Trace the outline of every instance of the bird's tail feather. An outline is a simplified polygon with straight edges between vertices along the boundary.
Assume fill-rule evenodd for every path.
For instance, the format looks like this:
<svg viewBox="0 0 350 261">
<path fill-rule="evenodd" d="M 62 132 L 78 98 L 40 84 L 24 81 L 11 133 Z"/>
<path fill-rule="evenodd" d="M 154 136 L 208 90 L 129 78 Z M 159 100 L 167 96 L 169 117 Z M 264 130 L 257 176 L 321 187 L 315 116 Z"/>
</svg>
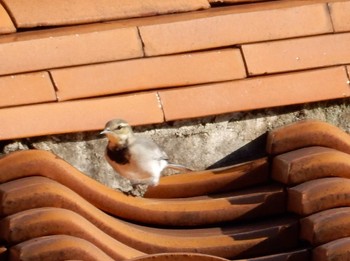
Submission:
<svg viewBox="0 0 350 261">
<path fill-rule="evenodd" d="M 167 167 L 165 168 L 169 168 L 172 169 L 186 172 L 190 172 L 194 171 L 194 170 L 179 164 L 173 163 L 168 163 Z"/>
</svg>

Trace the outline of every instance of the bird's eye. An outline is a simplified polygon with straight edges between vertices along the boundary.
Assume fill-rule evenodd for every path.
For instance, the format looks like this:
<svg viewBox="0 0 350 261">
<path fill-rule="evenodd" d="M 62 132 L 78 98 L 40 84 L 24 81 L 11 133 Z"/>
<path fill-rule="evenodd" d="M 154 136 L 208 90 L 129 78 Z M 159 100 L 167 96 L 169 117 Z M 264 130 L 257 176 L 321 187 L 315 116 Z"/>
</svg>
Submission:
<svg viewBox="0 0 350 261">
<path fill-rule="evenodd" d="M 120 125 L 115 128 L 117 130 L 121 130 L 122 128 L 122 126 Z"/>
</svg>

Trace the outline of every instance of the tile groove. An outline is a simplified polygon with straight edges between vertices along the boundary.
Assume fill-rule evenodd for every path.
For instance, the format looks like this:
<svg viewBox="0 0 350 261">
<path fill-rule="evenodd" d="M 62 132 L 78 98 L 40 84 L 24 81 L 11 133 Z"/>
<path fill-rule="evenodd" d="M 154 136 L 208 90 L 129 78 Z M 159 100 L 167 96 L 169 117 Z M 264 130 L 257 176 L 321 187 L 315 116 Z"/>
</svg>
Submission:
<svg viewBox="0 0 350 261">
<path fill-rule="evenodd" d="M 51 82 L 53 87 L 56 99 L 56 102 L 59 102 L 60 100 L 58 95 L 58 91 L 59 91 L 57 87 L 53 76 L 52 75 L 51 71 L 49 70 L 47 71 Z"/>
<path fill-rule="evenodd" d="M 143 56 L 141 57 L 146 57 L 145 48 L 145 44 L 142 37 L 139 27 L 137 25 L 136 30 L 137 28 L 137 33 L 141 43 L 142 47 L 142 52 Z"/>
<path fill-rule="evenodd" d="M 14 15 L 11 11 L 10 9 L 4 1 L 0 1 L 0 6 L 1 4 L 3 8 L 4 8 L 11 20 L 16 29 L 17 31 L 18 29 L 18 23 L 17 25 L 16 20 Z"/>
<path fill-rule="evenodd" d="M 345 65 L 345 70 L 346 74 L 348 81 L 347 79 L 347 83 L 350 87 L 350 76 L 349 69 L 350 67 L 346 66 Z"/>
<path fill-rule="evenodd" d="M 164 109 L 160 93 L 158 91 L 154 94 L 156 94 L 156 96 L 158 104 L 163 116 L 163 122 L 166 122 L 167 121 L 166 118 Z"/>
<path fill-rule="evenodd" d="M 333 20 L 332 14 L 331 5 L 330 3 L 326 3 L 326 6 L 330 20 L 331 25 L 332 27 L 333 33 L 337 33 L 336 32 Z"/>
</svg>

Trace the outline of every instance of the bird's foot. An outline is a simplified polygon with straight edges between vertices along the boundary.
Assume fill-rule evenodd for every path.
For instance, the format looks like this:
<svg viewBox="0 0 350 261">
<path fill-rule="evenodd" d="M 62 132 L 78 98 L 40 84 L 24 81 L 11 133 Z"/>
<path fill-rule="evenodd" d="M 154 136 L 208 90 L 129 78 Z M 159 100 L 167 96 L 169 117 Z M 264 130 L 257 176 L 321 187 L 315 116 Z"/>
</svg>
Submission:
<svg viewBox="0 0 350 261">
<path fill-rule="evenodd" d="M 149 185 L 143 184 L 133 184 L 132 186 L 132 190 L 128 191 L 128 195 L 134 196 L 137 197 L 143 197 L 147 190 L 148 186 Z"/>
</svg>

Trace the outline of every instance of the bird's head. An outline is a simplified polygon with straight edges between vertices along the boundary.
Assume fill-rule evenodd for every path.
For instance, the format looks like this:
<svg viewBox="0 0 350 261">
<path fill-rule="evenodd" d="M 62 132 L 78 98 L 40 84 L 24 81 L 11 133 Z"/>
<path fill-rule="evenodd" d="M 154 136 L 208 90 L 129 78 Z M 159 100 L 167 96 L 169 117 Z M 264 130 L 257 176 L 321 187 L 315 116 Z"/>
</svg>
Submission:
<svg viewBox="0 0 350 261">
<path fill-rule="evenodd" d="M 105 128 L 100 134 L 105 134 L 107 137 L 110 143 L 117 145 L 125 146 L 130 140 L 133 136 L 133 132 L 131 126 L 125 121 L 121 119 L 115 119 L 106 123 Z"/>
</svg>

